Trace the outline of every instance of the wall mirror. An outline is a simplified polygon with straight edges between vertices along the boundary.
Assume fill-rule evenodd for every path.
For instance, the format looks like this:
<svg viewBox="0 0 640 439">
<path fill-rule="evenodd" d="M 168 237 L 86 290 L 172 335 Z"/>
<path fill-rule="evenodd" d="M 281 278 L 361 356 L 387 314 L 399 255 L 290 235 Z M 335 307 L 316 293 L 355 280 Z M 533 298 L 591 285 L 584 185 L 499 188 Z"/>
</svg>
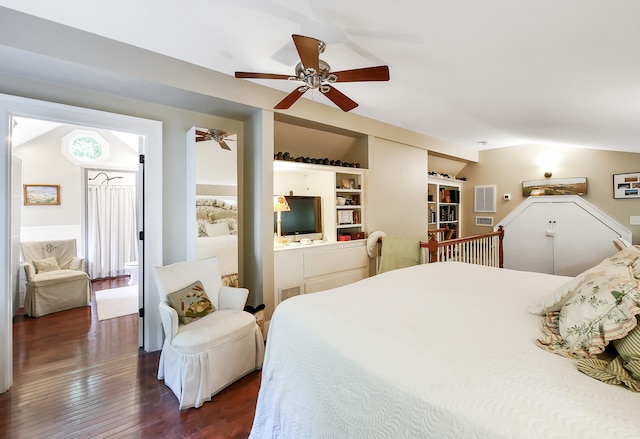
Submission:
<svg viewBox="0 0 640 439">
<path fill-rule="evenodd" d="M 188 134 L 188 141 L 193 148 L 193 173 L 195 177 L 195 198 L 193 206 L 193 213 L 190 220 L 191 226 L 187 228 L 196 231 L 189 236 L 194 236 L 194 245 L 188 252 L 190 258 L 200 259 L 214 256 L 218 256 L 224 285 L 237 286 L 239 258 L 238 245 L 238 222 L 239 216 L 237 191 L 237 134 L 219 129 L 207 129 L 195 127 Z"/>
</svg>

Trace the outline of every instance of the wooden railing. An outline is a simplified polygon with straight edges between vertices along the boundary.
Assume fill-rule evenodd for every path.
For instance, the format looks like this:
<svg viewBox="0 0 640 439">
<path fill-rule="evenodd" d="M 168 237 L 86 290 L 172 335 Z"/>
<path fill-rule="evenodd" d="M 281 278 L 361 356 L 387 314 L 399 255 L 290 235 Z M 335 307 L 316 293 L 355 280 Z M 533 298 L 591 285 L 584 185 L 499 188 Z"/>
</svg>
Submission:
<svg viewBox="0 0 640 439">
<path fill-rule="evenodd" d="M 503 268 L 503 243 L 504 231 L 501 225 L 499 230 L 495 232 L 491 232 L 486 234 L 447 240 L 438 240 L 437 233 L 429 233 L 429 240 L 420 244 L 423 251 L 423 262 L 433 262 L 456 261 Z"/>
<path fill-rule="evenodd" d="M 485 234 L 455 239 L 438 239 L 444 236 L 443 233 L 448 229 L 437 229 L 429 231 L 429 238 L 427 242 L 420 242 L 421 254 L 420 263 L 456 261 L 503 268 L 503 243 L 504 231 L 501 225 L 497 231 Z M 382 239 L 377 240 L 377 248 L 375 265 L 377 274 L 379 267 L 381 252 Z"/>
</svg>

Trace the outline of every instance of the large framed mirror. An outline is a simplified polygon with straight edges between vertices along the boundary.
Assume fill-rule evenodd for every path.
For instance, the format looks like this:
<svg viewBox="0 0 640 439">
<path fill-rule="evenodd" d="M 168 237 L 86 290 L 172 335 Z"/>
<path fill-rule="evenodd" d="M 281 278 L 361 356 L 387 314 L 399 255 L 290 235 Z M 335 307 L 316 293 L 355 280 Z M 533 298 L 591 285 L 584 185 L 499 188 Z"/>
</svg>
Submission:
<svg viewBox="0 0 640 439">
<path fill-rule="evenodd" d="M 194 166 L 191 170 L 195 185 L 195 197 L 187 202 L 193 210 L 188 216 L 188 236 L 194 239 L 187 248 L 187 256 L 190 260 L 218 256 L 224 285 L 237 286 L 239 258 L 238 243 L 238 227 L 239 211 L 238 207 L 237 156 L 237 134 L 219 129 L 193 127 L 187 134 L 188 149 L 193 150 L 193 157 L 187 159 L 188 166 Z"/>
</svg>

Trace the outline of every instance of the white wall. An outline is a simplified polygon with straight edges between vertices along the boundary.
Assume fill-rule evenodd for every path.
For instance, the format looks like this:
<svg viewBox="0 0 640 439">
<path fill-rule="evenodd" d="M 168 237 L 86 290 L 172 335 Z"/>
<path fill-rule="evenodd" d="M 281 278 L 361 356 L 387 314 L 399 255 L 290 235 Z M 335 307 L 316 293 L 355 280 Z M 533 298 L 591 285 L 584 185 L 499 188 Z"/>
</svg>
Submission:
<svg viewBox="0 0 640 439">
<path fill-rule="evenodd" d="M 78 251 L 82 254 L 85 248 L 82 221 L 83 195 L 83 169 L 65 157 L 62 151 L 64 146 L 62 139 L 79 127 L 71 125 L 63 125 L 13 148 L 13 156 L 22 161 L 22 180 L 16 183 L 21 194 L 23 184 L 53 184 L 60 185 L 60 205 L 44 206 L 25 206 L 21 201 L 21 220 L 16 224 L 20 227 L 21 241 L 34 241 L 56 239 L 76 239 Z M 137 169 L 137 159 L 138 153 L 110 132 L 105 130 L 96 130 L 109 144 L 109 155 L 107 163 L 100 161 L 89 164 L 93 167 L 100 167 Z M 131 175 L 130 183 L 135 185 L 135 175 Z M 123 180 L 117 179 L 112 184 L 119 183 Z M 98 184 L 103 180 L 97 179 Z"/>
<path fill-rule="evenodd" d="M 366 201 L 369 232 L 380 230 L 389 235 L 413 237 L 423 240 L 427 238 L 427 223 L 428 219 L 427 200 L 428 155 L 426 150 L 380 138 L 370 138 L 369 145 L 369 170 L 366 188 Z"/>
<path fill-rule="evenodd" d="M 82 198 L 83 176 L 82 169 L 63 155 L 61 139 L 78 127 L 63 125 L 36 138 L 13 148 L 13 154 L 22 160 L 22 184 L 53 184 L 60 185 L 60 205 L 54 206 L 22 206 L 22 217 L 21 226 L 25 228 L 31 228 L 31 232 L 39 228 L 49 231 L 51 226 L 65 226 L 70 229 L 80 228 L 82 216 Z M 108 163 L 97 162 L 91 163 L 91 167 L 113 166 L 137 169 L 137 152 L 130 148 L 116 137 L 100 129 L 99 133 L 109 142 L 110 155 Z M 48 236 L 49 239 L 64 239 L 70 236 Z"/>
<path fill-rule="evenodd" d="M 30 227 L 60 225 L 79 225 L 81 216 L 81 169 L 62 156 L 60 149 L 60 136 L 55 134 L 58 130 L 46 134 L 13 149 L 13 153 L 22 160 L 22 184 L 49 184 L 60 185 L 60 205 L 42 206 L 22 206 L 22 227 Z"/>
</svg>

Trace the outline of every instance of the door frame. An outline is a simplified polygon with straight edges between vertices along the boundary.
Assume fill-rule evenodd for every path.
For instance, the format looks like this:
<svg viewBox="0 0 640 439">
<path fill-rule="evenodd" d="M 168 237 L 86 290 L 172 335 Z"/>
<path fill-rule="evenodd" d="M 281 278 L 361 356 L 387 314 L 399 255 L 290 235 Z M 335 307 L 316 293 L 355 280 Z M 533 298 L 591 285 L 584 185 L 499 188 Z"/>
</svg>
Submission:
<svg viewBox="0 0 640 439">
<path fill-rule="evenodd" d="M 144 173 L 143 164 L 136 160 L 134 168 L 126 168 L 118 169 L 112 166 L 102 167 L 98 166 L 82 167 L 81 171 L 82 175 L 81 231 L 83 238 L 84 256 L 87 263 L 89 265 L 88 243 L 89 239 L 88 224 L 90 215 L 88 207 L 89 177 L 90 171 L 122 173 L 128 173 L 135 174 L 136 212 L 136 234 L 143 230 L 144 218 L 143 189 Z M 144 313 L 139 313 L 138 324 L 138 347 L 144 347 Z M 141 276 L 137 284 L 138 305 L 140 309 L 144 309 L 144 292 L 143 276 Z M 144 256 L 144 250 L 143 241 L 137 239 L 137 250 L 138 254 L 137 261 L 140 266 L 143 266 Z M 143 147 L 143 140 L 138 142 L 138 147 L 141 151 Z"/>
<path fill-rule="evenodd" d="M 10 229 L 12 215 L 11 204 L 11 121 L 15 116 L 48 120 L 72 125 L 91 126 L 112 130 L 135 133 L 142 136 L 141 151 L 145 158 L 145 166 L 143 192 L 145 208 L 148 212 L 162 212 L 162 122 L 119 114 L 48 102 L 9 95 L 0 94 L 0 138 L 4 139 L 4 151 L 0 156 L 0 192 L 3 196 L 0 202 L 0 216 L 2 223 L 2 231 L 0 237 L 0 278 L 0 394 L 9 389 L 13 383 L 13 344 L 12 323 L 13 319 L 12 306 L 13 295 L 11 289 L 11 263 L 12 247 L 18 247 L 19 243 L 13 243 Z M 152 273 L 152 266 L 162 265 L 163 260 L 162 223 L 162 215 L 157 215 L 153 218 L 144 218 L 144 263 L 139 268 L 139 275 L 142 280 L 144 301 L 146 305 L 144 324 L 144 350 L 148 352 L 159 350 L 162 345 L 162 334 L 158 308 L 159 299 L 155 282 Z"/>
</svg>

